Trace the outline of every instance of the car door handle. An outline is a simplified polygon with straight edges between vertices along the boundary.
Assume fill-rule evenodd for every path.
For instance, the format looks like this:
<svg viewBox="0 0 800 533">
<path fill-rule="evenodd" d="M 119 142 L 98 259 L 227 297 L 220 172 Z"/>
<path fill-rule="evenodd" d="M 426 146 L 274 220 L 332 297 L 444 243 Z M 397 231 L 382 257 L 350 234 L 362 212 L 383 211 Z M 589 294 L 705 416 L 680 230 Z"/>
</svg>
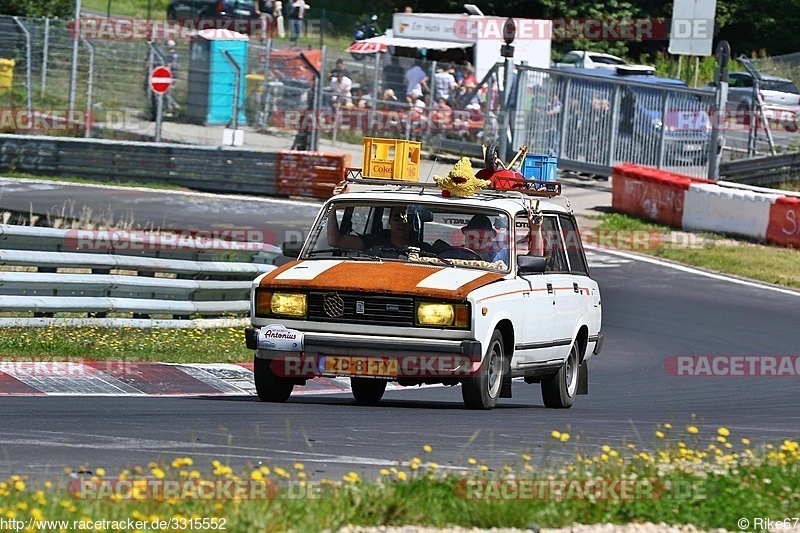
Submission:
<svg viewBox="0 0 800 533">
<path fill-rule="evenodd" d="M 575 293 L 580 293 L 579 286 L 577 283 L 573 283 L 573 288 Z"/>
<path fill-rule="evenodd" d="M 547 283 L 546 285 L 548 294 L 553 294 L 554 292 L 552 283 Z"/>
</svg>

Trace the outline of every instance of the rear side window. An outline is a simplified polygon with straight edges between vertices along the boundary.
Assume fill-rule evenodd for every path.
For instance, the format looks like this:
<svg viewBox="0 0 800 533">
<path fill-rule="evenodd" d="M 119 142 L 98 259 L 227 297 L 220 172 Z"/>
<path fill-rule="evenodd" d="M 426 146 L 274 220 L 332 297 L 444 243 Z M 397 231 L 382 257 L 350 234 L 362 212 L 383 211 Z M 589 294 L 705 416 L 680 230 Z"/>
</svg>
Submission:
<svg viewBox="0 0 800 533">
<path fill-rule="evenodd" d="M 798 89 L 794 83 L 790 81 L 786 80 L 762 80 L 761 84 L 761 88 L 765 90 L 775 91 L 780 92 L 792 94 L 799 94 Z"/>
<path fill-rule="evenodd" d="M 564 215 L 560 216 L 561 227 L 572 273 L 579 274 L 588 275 L 588 268 L 579 232 L 574 219 Z"/>
</svg>

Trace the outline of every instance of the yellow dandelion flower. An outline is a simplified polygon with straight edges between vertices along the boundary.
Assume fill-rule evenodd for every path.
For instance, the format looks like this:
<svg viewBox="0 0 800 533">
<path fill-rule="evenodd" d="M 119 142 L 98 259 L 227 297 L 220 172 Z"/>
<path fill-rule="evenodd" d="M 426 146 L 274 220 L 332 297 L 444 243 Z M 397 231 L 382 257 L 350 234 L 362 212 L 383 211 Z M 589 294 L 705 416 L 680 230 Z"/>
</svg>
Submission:
<svg viewBox="0 0 800 533">
<path fill-rule="evenodd" d="M 30 514 L 33 519 L 39 521 L 43 520 L 44 518 L 43 512 L 38 508 L 33 508 L 35 509 L 32 509 Z"/>
<path fill-rule="evenodd" d="M 602 447 L 602 451 L 607 453 L 611 451 L 611 449 L 609 445 L 603 445 Z"/>
<path fill-rule="evenodd" d="M 570 435 L 567 433 L 562 433 L 559 440 L 562 442 L 566 442 L 570 439 Z"/>
<path fill-rule="evenodd" d="M 389 475 L 389 471 L 385 468 L 380 470 L 380 474 L 383 476 L 385 476 Z"/>
<path fill-rule="evenodd" d="M 104 475 L 105 477 L 106 472 L 104 468 L 97 468 L 96 471 L 97 476 L 103 477 Z"/>
<path fill-rule="evenodd" d="M 724 427 L 720 427 L 717 432 L 719 436 L 726 437 L 730 435 L 730 431 L 726 428 Z"/>
<path fill-rule="evenodd" d="M 293 464 L 294 469 L 300 471 L 304 470 L 304 465 L 301 463 L 298 462 Z"/>
<path fill-rule="evenodd" d="M 421 463 L 421 461 L 418 457 L 414 457 L 413 459 L 412 457 L 412 463 L 416 463 L 417 464 Z"/>
<path fill-rule="evenodd" d="M 255 470 L 250 473 L 250 479 L 258 481 L 263 481 L 264 477 L 262 473 L 258 470 Z"/>
<path fill-rule="evenodd" d="M 665 423 L 664 426 L 665 429 L 671 429 L 672 427 L 673 426 L 669 423 Z"/>
<path fill-rule="evenodd" d="M 405 472 L 401 471 L 397 473 L 397 478 L 402 481 L 405 481 L 407 478 L 407 476 Z"/>
<path fill-rule="evenodd" d="M 482 471 L 488 471 L 489 469 L 487 465 L 480 465 L 479 468 Z"/>
<path fill-rule="evenodd" d="M 696 426 L 691 425 L 693 426 L 687 426 L 686 431 L 690 434 L 696 434 L 700 431 L 699 430 Z"/>
<path fill-rule="evenodd" d="M 551 437 L 555 439 L 560 439 L 561 437 L 561 432 L 557 431 L 558 430 L 553 430 L 551 433 Z"/>
<path fill-rule="evenodd" d="M 477 464 L 477 460 L 473 458 L 468 458 L 468 462 L 470 465 L 474 465 Z"/>
<path fill-rule="evenodd" d="M 522 455 L 523 460 L 528 461 L 530 461 L 532 456 L 525 454 Z"/>
<path fill-rule="evenodd" d="M 717 436 L 716 440 L 721 443 L 725 443 L 727 439 L 726 440 L 725 436 L 720 435 L 718 436 Z"/>
<path fill-rule="evenodd" d="M 664 438 L 665 436 L 665 434 L 664 433 L 660 431 L 656 431 L 655 434 L 656 437 L 659 438 Z"/>
<path fill-rule="evenodd" d="M 14 486 L 15 490 L 20 491 L 24 491 L 26 487 L 26 486 L 24 482 L 20 480 L 14 482 Z"/>
<path fill-rule="evenodd" d="M 427 453 L 431 453 L 432 451 L 432 447 L 429 445 L 427 444 L 423 446 L 423 450 Z"/>
</svg>

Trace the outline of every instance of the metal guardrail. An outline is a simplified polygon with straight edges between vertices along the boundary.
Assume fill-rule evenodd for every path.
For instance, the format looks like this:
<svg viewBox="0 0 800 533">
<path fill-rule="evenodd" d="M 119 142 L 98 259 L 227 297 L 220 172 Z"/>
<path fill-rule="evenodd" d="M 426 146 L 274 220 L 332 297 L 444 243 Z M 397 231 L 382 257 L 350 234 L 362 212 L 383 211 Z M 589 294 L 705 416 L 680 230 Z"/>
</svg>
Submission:
<svg viewBox="0 0 800 533">
<path fill-rule="evenodd" d="M 791 152 L 784 154 L 771 156 L 762 156 L 725 162 L 720 165 L 720 176 L 734 182 L 755 185 L 769 185 L 800 178 L 800 152 Z"/>
<path fill-rule="evenodd" d="M 235 192 L 270 195 L 276 194 L 276 178 L 279 153 L 234 148 L 139 142 L 14 135 L 0 135 L 0 171 L 21 171 L 61 176 L 78 176 L 106 181 L 117 180 L 172 184 L 210 192 Z"/>
<path fill-rule="evenodd" d="M 105 318 L 108 313 L 133 315 L 130 320 L 150 319 L 150 315 L 171 315 L 175 319 L 187 319 L 193 316 L 216 316 L 248 313 L 251 281 L 260 274 L 275 269 L 273 262 L 281 252 L 277 247 L 267 244 L 186 238 L 170 239 L 170 235 L 128 234 L 123 232 L 108 246 L 108 235 L 103 233 L 94 246 L 79 246 L 89 241 L 89 231 L 0 225 L 0 313 L 33 313 L 34 317 L 53 318 L 55 313 L 85 313 L 92 317 Z"/>
</svg>

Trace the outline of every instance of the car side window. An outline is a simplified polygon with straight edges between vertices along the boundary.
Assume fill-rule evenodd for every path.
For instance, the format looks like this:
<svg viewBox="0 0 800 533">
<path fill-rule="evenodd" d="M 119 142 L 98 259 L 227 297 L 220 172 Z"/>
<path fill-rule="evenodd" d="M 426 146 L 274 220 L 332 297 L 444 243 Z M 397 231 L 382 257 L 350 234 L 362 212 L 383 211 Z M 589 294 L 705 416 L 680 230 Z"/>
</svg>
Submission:
<svg viewBox="0 0 800 533">
<path fill-rule="evenodd" d="M 542 225 L 542 237 L 544 241 L 544 252 L 547 259 L 547 265 L 546 272 L 558 272 L 569 273 L 569 266 L 566 256 L 560 228 L 558 222 L 558 218 L 553 215 L 546 215 L 543 220 Z M 529 249 L 529 236 L 527 216 L 525 212 L 519 212 L 515 218 L 515 230 L 516 252 L 519 255 L 524 255 L 528 253 Z"/>
<path fill-rule="evenodd" d="M 564 215 L 560 216 L 561 227 L 572 273 L 579 274 L 588 275 L 588 266 L 586 261 L 579 231 L 575 222 L 571 217 Z"/>
</svg>

